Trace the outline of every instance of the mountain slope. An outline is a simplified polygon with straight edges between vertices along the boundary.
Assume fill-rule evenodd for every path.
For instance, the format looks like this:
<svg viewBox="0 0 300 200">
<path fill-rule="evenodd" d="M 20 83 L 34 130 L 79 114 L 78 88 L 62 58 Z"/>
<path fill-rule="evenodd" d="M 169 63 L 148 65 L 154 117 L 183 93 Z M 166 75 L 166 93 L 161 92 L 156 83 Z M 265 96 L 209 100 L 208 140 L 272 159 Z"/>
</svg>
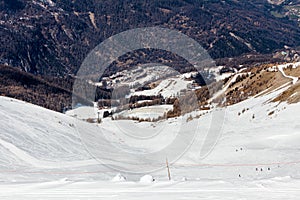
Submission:
<svg viewBox="0 0 300 200">
<path fill-rule="evenodd" d="M 290 86 L 283 82 L 283 88 L 274 90 L 248 99 L 236 104 L 220 109 L 208 111 L 196 111 L 181 117 L 155 122 L 136 122 L 129 120 L 119 120 L 104 119 L 101 125 L 91 124 L 27 103 L 5 97 L 0 97 L 0 127 L 1 131 L 0 138 L 1 163 L 0 172 L 2 179 L 7 182 L 11 180 L 27 181 L 55 180 L 67 177 L 72 180 L 106 180 L 112 178 L 117 171 L 138 172 L 143 174 L 145 169 L 156 169 L 165 167 L 165 154 L 152 158 L 140 153 L 156 151 L 167 146 L 177 132 L 185 139 L 174 149 L 169 149 L 167 156 L 170 160 L 172 173 L 174 180 L 180 180 L 186 176 L 189 180 L 206 179 L 212 179 L 233 180 L 237 179 L 250 180 L 287 176 L 299 178 L 299 155 L 298 146 L 300 138 L 299 134 L 298 115 L 300 108 L 300 103 L 291 104 L 271 102 Z M 210 153 L 202 159 L 199 157 L 203 143 L 210 128 L 215 113 L 219 113 L 222 109 L 226 114 L 223 122 L 215 121 L 217 123 L 223 123 L 220 138 Z M 199 130 L 191 147 L 178 160 L 170 159 L 178 157 L 177 150 L 188 144 L 188 136 L 195 132 L 197 125 Z M 159 179 L 165 180 L 165 170 L 159 170 L 152 173 Z M 140 174 L 125 173 L 132 180 L 137 180 Z M 214 137 L 209 137 L 210 142 L 214 142 Z M 93 160 L 93 156 L 97 157 L 99 161 Z"/>
<path fill-rule="evenodd" d="M 57 111 L 62 112 L 71 105 L 71 100 L 73 79 L 70 77 L 61 78 L 44 76 L 45 77 L 37 76 L 33 75 L 20 70 L 16 68 L 2 65 L 0 65 L 0 95 L 14 98 L 22 100 L 53 110 Z"/>
<path fill-rule="evenodd" d="M 102 1 L 98 0 L 80 1 L 65 1 L 57 0 L 49 1 L 27 0 L 16 0 L 12 1 L 1 1 L 0 6 L 0 34 L 1 38 L 0 63 L 22 68 L 24 70 L 32 73 L 57 75 L 62 74 L 75 73 L 88 52 L 102 41 L 113 35 L 126 30 L 139 27 L 160 26 L 178 30 L 197 40 L 214 58 L 238 56 L 244 53 L 269 53 L 276 49 L 282 49 L 284 45 L 293 46 L 299 46 L 300 36 L 299 28 L 294 22 L 287 19 L 274 17 L 269 11 L 271 5 L 266 1 L 259 1 L 255 0 L 249 1 L 200 1 L 170 0 L 162 1 L 158 0 L 144 1 Z"/>
</svg>

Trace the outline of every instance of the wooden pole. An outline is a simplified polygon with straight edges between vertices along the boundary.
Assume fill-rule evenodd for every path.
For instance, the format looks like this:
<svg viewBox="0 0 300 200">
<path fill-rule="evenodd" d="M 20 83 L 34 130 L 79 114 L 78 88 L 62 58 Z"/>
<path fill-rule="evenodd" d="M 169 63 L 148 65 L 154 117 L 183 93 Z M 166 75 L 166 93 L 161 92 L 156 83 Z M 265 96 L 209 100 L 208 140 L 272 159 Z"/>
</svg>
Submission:
<svg viewBox="0 0 300 200">
<path fill-rule="evenodd" d="M 166 157 L 166 163 L 168 174 L 169 182 L 171 180 L 171 176 L 169 166 L 168 159 Z"/>
</svg>

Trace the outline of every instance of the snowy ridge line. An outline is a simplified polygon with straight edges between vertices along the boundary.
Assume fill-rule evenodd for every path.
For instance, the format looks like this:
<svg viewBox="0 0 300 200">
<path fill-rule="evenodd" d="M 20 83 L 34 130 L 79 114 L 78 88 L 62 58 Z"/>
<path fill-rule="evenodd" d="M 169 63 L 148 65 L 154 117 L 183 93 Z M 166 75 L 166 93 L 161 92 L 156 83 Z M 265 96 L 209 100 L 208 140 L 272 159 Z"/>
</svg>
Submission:
<svg viewBox="0 0 300 200">
<path fill-rule="evenodd" d="M 293 161 L 289 162 L 281 162 L 267 163 L 263 163 L 239 164 L 171 164 L 170 167 L 174 166 L 175 167 L 258 167 L 263 166 L 282 165 L 289 165 L 300 164 L 300 161 L 296 161 L 292 162 Z M 0 171 L 0 173 L 18 173 L 37 174 L 60 174 L 65 175 L 78 174 L 90 174 L 107 173 L 112 172 L 108 170 L 106 171 L 89 171 L 91 172 L 83 171 L 72 172 L 54 171 L 30 171 L 12 170 L 8 170 L 6 171 Z M 163 164 L 158 166 L 166 165 L 164 164 L 166 163 L 161 163 Z"/>
</svg>

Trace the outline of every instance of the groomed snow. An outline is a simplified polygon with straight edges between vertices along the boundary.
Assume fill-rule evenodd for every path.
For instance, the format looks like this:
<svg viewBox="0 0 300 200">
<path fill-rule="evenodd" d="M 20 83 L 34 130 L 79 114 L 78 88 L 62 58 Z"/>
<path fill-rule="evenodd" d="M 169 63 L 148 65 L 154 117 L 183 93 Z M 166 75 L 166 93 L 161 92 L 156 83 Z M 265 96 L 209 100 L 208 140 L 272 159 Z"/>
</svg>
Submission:
<svg viewBox="0 0 300 200">
<path fill-rule="evenodd" d="M 202 117 L 187 122 L 187 118 L 191 115 L 196 116 L 201 113 L 196 111 L 185 116 L 156 123 L 140 123 L 126 120 L 116 121 L 105 119 L 101 125 L 90 124 L 77 119 L 26 103 L 5 97 L 0 97 L 0 198 L 2 199 L 168 199 L 295 199 L 299 196 L 300 160 L 299 144 L 300 140 L 300 104 L 270 103 L 272 99 L 283 91 L 279 90 L 261 97 L 253 98 L 226 108 L 224 122 L 217 121 L 214 123 L 223 123 L 221 135 L 212 152 L 202 159 L 198 157 L 208 130 L 212 124 L 212 113 L 201 111 Z M 178 160 L 170 160 L 170 166 L 172 181 L 168 181 L 167 172 L 165 168 L 165 157 L 174 157 L 171 152 L 176 152 L 176 148 L 170 150 L 168 155 L 163 155 L 156 160 L 148 160 L 146 153 L 143 160 L 138 161 L 136 155 L 167 148 L 176 134 L 182 134 L 186 136 L 193 134 L 196 126 L 200 128 L 191 147 L 187 149 Z M 140 178 L 149 173 L 135 174 L 123 172 L 122 176 L 126 177 L 126 181 L 111 181 L 119 172 L 114 165 L 118 165 L 124 169 L 139 168 L 140 163 L 148 163 L 147 167 L 161 170 L 150 172 L 151 176 L 155 177 L 155 182 L 146 184 L 139 182 Z M 95 149 L 87 149 L 81 141 L 90 142 L 91 147 L 95 147 L 96 152 L 101 152 L 102 160 L 94 159 L 90 153 Z M 83 138 L 79 131 L 85 130 L 87 134 Z M 124 157 L 121 151 L 127 150 L 128 156 Z M 124 131 L 130 135 L 124 135 Z"/>
<path fill-rule="evenodd" d="M 18 200 L 28 199 L 33 200 L 41 199 L 46 200 L 51 199 L 79 199 L 83 200 L 87 199 L 124 200 L 182 200 L 191 199 L 216 200 L 220 199 L 225 200 L 248 199 L 255 200 L 257 199 L 262 200 L 293 200 L 298 199 L 300 193 L 299 190 L 300 181 L 289 177 L 282 177 L 249 182 L 241 181 L 232 182 L 211 180 L 193 181 L 163 182 L 156 182 L 148 184 L 144 184 L 133 182 L 74 182 L 66 180 L 62 180 L 51 182 L 20 184 L 7 184 L 1 185 L 1 191 L 0 198 L 5 200 L 9 199 Z"/>
</svg>

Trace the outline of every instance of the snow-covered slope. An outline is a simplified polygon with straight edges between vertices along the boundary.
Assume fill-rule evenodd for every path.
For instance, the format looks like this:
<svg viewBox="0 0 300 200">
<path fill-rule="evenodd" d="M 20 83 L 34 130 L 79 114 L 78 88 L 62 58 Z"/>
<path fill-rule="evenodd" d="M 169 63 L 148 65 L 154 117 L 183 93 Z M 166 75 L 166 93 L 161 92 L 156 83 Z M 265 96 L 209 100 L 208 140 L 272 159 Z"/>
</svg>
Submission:
<svg viewBox="0 0 300 200">
<path fill-rule="evenodd" d="M 48 180 L 50 176 L 44 175 L 52 171 L 57 170 L 62 172 L 66 171 L 71 171 L 74 169 L 99 164 L 93 160 L 82 144 L 75 127 L 74 119 L 62 114 L 58 113 L 27 103 L 17 100 L 4 97 L 0 97 L 0 116 L 1 120 L 0 127 L 0 157 L 1 163 L 0 165 L 1 181 L 16 181 L 18 180 L 27 181 L 43 179 Z"/>
<path fill-rule="evenodd" d="M 72 191 L 76 188 L 93 187 L 98 183 L 103 190 L 101 194 L 111 194 L 112 190 L 105 189 L 105 181 L 112 180 L 121 168 L 125 171 L 147 169 L 162 169 L 151 173 L 155 178 L 157 183 L 148 183 L 158 192 L 166 192 L 162 188 L 170 188 L 170 192 L 181 191 L 180 195 L 184 195 L 189 188 L 193 191 L 200 192 L 196 189 L 205 183 L 210 184 L 204 190 L 219 187 L 221 191 L 231 188 L 244 189 L 237 184 L 245 184 L 254 190 L 263 185 L 268 188 L 276 187 L 291 188 L 300 181 L 295 180 L 300 178 L 300 152 L 299 148 L 300 136 L 299 116 L 300 104 L 270 103 L 273 98 L 280 94 L 282 90 L 278 90 L 267 95 L 249 99 L 238 104 L 221 109 L 225 113 L 224 121 L 214 121 L 215 111 L 196 111 L 185 116 L 154 123 L 145 122 L 141 123 L 127 120 L 117 121 L 105 119 L 101 125 L 91 124 L 23 102 L 5 97 L 0 97 L 0 174 L 1 180 L 0 188 L 6 190 L 6 195 L 12 195 L 15 191 L 9 182 L 38 182 L 34 184 L 27 184 L 22 192 L 35 191 L 36 195 L 44 189 L 59 194 L 63 191 Z M 202 158 L 200 157 L 203 144 L 207 139 L 214 144 L 214 137 L 207 135 L 210 127 L 222 122 L 221 134 L 210 154 Z M 159 155 L 155 157 L 147 157 L 148 153 L 159 151 L 165 148 L 169 148 L 178 134 L 185 138 L 197 131 L 195 139 L 190 147 L 186 149 L 179 145 L 188 145 L 188 139 L 166 151 L 169 155 Z M 165 157 L 172 158 L 170 162 L 171 175 L 174 182 L 166 183 L 167 175 L 165 168 Z M 121 187 L 123 191 L 134 190 L 145 183 L 128 183 Z M 138 181 L 142 174 L 123 173 L 127 177 L 127 181 Z M 57 181 L 43 185 L 40 181 Z M 147 191 L 142 190 L 138 195 L 144 195 Z M 124 197 L 133 196 L 139 193 L 125 195 Z M 183 152 L 176 151 L 181 148 L 187 150 Z M 95 190 L 84 190 L 91 192 L 96 195 Z M 118 187 L 113 182 L 110 187 Z M 64 188 L 58 191 L 52 188 Z M 140 167 L 146 163 L 148 167 Z M 83 183 L 73 183 L 79 180 Z M 97 182 L 85 183 L 92 180 Z M 32 199 L 39 197 L 32 195 Z M 175 155 L 182 152 L 181 156 Z M 97 160 L 92 157 L 97 156 Z M 241 195 L 237 193 L 235 197 Z"/>
<path fill-rule="evenodd" d="M 195 130 L 201 130 L 196 136 L 194 144 L 174 165 L 185 166 L 194 168 L 193 165 L 217 165 L 237 165 L 250 165 L 245 172 L 249 178 L 268 176 L 275 176 L 277 172 L 259 175 L 252 171 L 253 166 L 270 163 L 269 167 L 277 167 L 273 163 L 282 163 L 296 162 L 300 154 L 298 147 L 300 140 L 300 133 L 299 119 L 300 104 L 270 103 L 270 100 L 280 94 L 280 90 L 268 95 L 250 99 L 224 109 L 225 117 L 220 139 L 211 153 L 203 160 L 199 157 L 200 147 L 211 125 L 215 125 L 212 120 L 215 111 L 196 111 L 185 116 L 154 123 L 140 123 L 128 120 L 122 121 L 112 121 L 106 118 L 101 125 L 90 124 L 46 109 L 16 100 L 4 97 L 0 97 L 1 135 L 0 133 L 1 165 L 1 170 L 38 169 L 56 169 L 72 167 L 80 167 L 98 164 L 87 151 L 83 143 L 89 141 L 88 135 L 94 140 L 97 132 L 102 131 L 97 135 L 103 143 L 95 145 L 98 151 L 117 156 L 110 146 L 115 145 L 121 145 L 123 149 L 150 151 L 156 151 L 168 145 L 177 134 L 193 134 Z M 209 175 L 206 174 L 206 178 L 220 178 L 228 176 L 232 177 L 236 176 L 229 173 L 219 174 L 213 173 Z M 123 131 L 140 137 L 151 138 L 143 142 L 130 139 Z M 128 163 L 136 158 L 128 156 Z M 213 170 L 214 166 L 200 171 Z M 200 118 L 194 117 L 202 113 L 204 115 Z M 164 163 L 163 159 L 154 164 Z M 194 116 L 193 121 L 186 120 Z M 281 175 L 292 175 L 285 172 Z M 82 130 L 89 133 L 83 135 Z"/>
<path fill-rule="evenodd" d="M 169 78 L 160 82 L 158 86 L 151 90 L 139 91 L 132 94 L 137 96 L 140 95 L 152 96 L 150 95 L 157 95 L 161 94 L 165 98 L 173 96 L 179 96 L 181 90 L 183 90 L 187 89 L 188 85 L 192 83 L 192 81 L 185 81 L 184 79 L 184 75 L 183 75 L 172 78 Z"/>
</svg>

